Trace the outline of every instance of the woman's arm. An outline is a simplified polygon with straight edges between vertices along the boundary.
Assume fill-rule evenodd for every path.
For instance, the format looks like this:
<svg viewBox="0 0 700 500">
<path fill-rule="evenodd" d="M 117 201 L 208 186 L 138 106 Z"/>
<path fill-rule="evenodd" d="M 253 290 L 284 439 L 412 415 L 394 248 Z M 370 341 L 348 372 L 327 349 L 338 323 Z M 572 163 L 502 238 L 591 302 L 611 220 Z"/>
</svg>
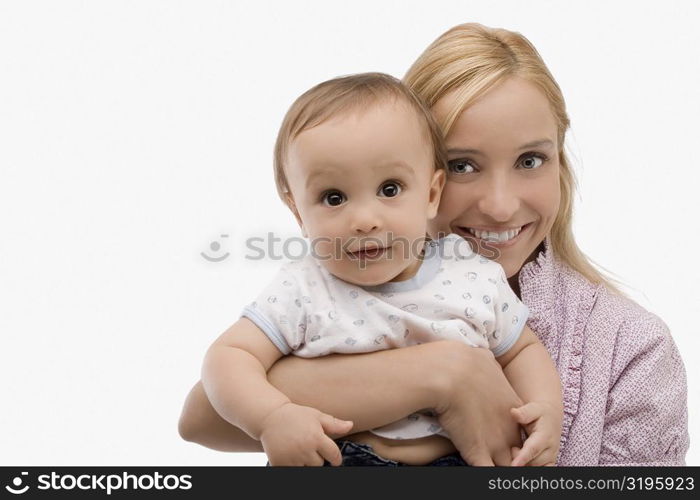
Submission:
<svg viewBox="0 0 700 500">
<path fill-rule="evenodd" d="M 297 403 L 308 405 L 341 419 L 354 421 L 352 433 L 368 430 L 396 421 L 419 409 L 437 407 L 447 394 L 457 371 L 469 363 L 470 348 L 463 345 L 456 349 L 451 348 L 451 342 L 434 342 L 408 347 L 361 354 L 331 355 L 311 360 L 290 356 L 274 366 L 268 374 L 270 382 Z"/>
<path fill-rule="evenodd" d="M 200 380 L 194 386 L 186 398 L 178 426 L 179 434 L 184 440 L 196 443 L 215 450 L 229 452 L 262 452 L 263 448 L 260 442 L 250 437 L 246 433 L 230 424 L 215 411 L 207 397 Z"/>
<path fill-rule="evenodd" d="M 687 414 L 687 390 L 685 369 L 678 350 L 665 323 L 653 314 L 648 313 L 622 325 L 619 331 L 613 364 L 613 376 L 609 392 L 599 465 L 649 466 L 663 466 L 684 465 L 689 442 Z"/>
<path fill-rule="evenodd" d="M 270 383 L 289 397 L 293 402 L 313 407 L 342 419 L 354 421 L 353 433 L 390 423 L 418 409 L 437 406 L 438 400 L 446 394 L 455 367 L 467 366 L 470 350 L 467 346 L 450 347 L 451 342 L 435 342 L 405 348 L 362 354 L 331 355 L 320 358 L 308 359 L 292 356 L 285 357 L 274 364 L 267 377 Z M 216 414 L 199 381 L 191 391 L 185 403 L 179 424 L 180 435 L 185 439 L 220 451 L 262 451 L 243 433 Z"/>
<path fill-rule="evenodd" d="M 463 440 L 473 442 L 468 460 L 476 464 L 494 462 L 505 465 L 510 464 L 510 446 L 519 444 L 519 428 L 509 415 L 509 408 L 523 404 L 508 383 L 500 367 L 488 350 L 469 347 L 458 341 L 440 341 L 403 348 L 363 354 L 333 355 L 322 358 L 306 359 L 290 356 L 278 361 L 268 373 L 269 381 L 296 403 L 316 408 L 325 413 L 354 422 L 353 433 L 391 423 L 414 411 L 424 408 L 436 408 L 445 427 L 467 435 Z M 239 431 L 227 428 L 225 422 L 221 422 L 196 385 L 187 399 L 180 421 L 180 432 L 183 438 L 217 450 L 236 451 L 260 451 Z M 484 439 L 484 429 L 488 429 L 488 439 Z"/>
</svg>

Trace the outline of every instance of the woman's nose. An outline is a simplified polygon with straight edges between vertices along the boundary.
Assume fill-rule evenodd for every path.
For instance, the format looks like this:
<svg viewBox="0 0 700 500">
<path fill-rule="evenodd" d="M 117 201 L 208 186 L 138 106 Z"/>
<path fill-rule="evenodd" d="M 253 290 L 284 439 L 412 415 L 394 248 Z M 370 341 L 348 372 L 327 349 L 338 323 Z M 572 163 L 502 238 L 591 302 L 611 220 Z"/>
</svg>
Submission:
<svg viewBox="0 0 700 500">
<path fill-rule="evenodd" d="M 480 195 L 478 207 L 481 212 L 497 222 L 507 222 L 511 220 L 520 207 L 520 199 L 514 187 L 505 179 L 493 178 L 491 181 L 480 186 Z"/>
</svg>

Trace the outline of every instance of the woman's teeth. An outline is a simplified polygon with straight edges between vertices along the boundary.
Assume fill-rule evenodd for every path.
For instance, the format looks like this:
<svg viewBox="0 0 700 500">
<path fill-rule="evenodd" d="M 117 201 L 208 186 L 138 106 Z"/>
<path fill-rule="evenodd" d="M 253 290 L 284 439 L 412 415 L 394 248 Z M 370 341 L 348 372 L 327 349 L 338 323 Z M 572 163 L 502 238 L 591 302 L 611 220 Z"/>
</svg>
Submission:
<svg viewBox="0 0 700 500">
<path fill-rule="evenodd" d="M 522 229 L 522 225 L 520 228 L 515 229 L 499 233 L 491 231 L 483 231 L 470 228 L 467 228 L 469 232 L 475 236 L 480 239 L 486 240 L 498 243 L 502 243 L 507 241 L 517 236 Z"/>
</svg>

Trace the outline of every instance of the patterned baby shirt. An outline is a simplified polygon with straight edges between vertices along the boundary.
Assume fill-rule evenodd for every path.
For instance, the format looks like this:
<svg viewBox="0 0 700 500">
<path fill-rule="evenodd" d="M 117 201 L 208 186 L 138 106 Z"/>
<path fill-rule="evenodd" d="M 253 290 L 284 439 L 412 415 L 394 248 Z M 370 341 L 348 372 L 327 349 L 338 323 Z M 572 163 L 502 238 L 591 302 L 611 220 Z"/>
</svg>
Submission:
<svg viewBox="0 0 700 500">
<path fill-rule="evenodd" d="M 250 319 L 262 330 L 282 353 L 310 358 L 335 353 L 360 353 L 408 346 L 432 341 L 449 339 L 462 341 L 471 346 L 490 349 L 495 356 L 503 355 L 515 344 L 525 325 L 529 311 L 510 288 L 503 270 L 499 264 L 472 251 L 469 243 L 457 234 L 450 234 L 436 241 L 426 241 L 422 263 L 415 275 L 407 280 L 371 286 L 361 286 L 349 283 L 331 274 L 310 255 L 300 260 L 285 263 L 273 280 L 252 304 L 245 307 L 241 315 Z M 426 409 L 371 432 L 392 439 L 412 439 L 437 434 L 446 435 L 431 410 Z"/>
</svg>

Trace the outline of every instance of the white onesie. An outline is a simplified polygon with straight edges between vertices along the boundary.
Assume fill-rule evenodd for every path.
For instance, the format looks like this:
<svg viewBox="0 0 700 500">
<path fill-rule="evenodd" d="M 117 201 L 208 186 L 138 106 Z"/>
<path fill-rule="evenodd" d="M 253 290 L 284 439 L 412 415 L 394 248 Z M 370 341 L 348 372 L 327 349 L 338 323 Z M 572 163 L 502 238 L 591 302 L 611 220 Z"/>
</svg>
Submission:
<svg viewBox="0 0 700 500">
<path fill-rule="evenodd" d="M 528 316 L 528 310 L 509 287 L 504 271 L 499 264 L 472 251 L 469 243 L 457 234 L 451 234 L 439 240 L 425 243 L 423 261 L 416 274 L 409 280 L 364 287 L 346 282 L 332 275 L 310 255 L 300 260 L 285 263 L 273 280 L 251 305 L 244 307 L 242 315 L 254 322 L 283 353 L 310 358 L 335 353 L 359 353 L 402 347 L 445 339 L 460 340 L 471 346 L 491 349 L 495 356 L 500 356 L 514 345 L 521 333 Z M 371 432 L 391 439 L 411 439 L 437 434 L 446 435 L 431 410 L 427 409 Z"/>
</svg>

